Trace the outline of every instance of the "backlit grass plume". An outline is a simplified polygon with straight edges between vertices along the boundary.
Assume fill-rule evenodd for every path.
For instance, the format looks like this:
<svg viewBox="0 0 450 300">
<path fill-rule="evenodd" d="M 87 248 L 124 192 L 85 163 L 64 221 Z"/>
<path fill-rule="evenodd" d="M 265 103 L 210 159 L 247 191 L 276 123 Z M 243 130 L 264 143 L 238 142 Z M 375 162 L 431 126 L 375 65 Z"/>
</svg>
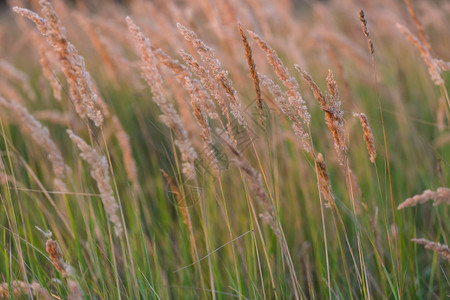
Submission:
<svg viewBox="0 0 450 300">
<path fill-rule="evenodd" d="M 103 115 L 99 108 L 98 97 L 94 90 L 93 82 L 90 75 L 86 69 L 85 62 L 82 56 L 79 55 L 77 50 L 73 44 L 67 40 L 66 30 L 62 25 L 51 3 L 47 0 L 39 0 L 43 17 L 25 8 L 14 7 L 13 10 L 17 13 L 33 21 L 40 32 L 46 39 L 48 43 L 52 46 L 57 55 L 60 66 L 68 83 L 70 95 L 72 101 L 78 114 L 83 118 L 88 117 L 93 121 L 96 126 L 101 126 L 103 122 Z"/>
<path fill-rule="evenodd" d="M 153 94 L 152 99 L 160 108 L 163 114 L 161 118 L 166 125 L 173 130 L 176 139 L 175 143 L 180 151 L 183 163 L 183 173 L 189 178 L 195 178 L 195 168 L 194 163 L 198 156 L 196 152 L 192 146 L 185 128 L 172 104 L 168 101 L 164 94 L 163 87 L 163 82 L 156 65 L 156 58 L 153 52 L 150 40 L 143 34 L 138 26 L 133 22 L 131 18 L 127 17 L 128 27 L 140 52 L 142 60 L 142 73 L 145 80 L 151 88 Z"/>
<path fill-rule="evenodd" d="M 68 135 L 77 146 L 81 152 L 80 157 L 90 165 L 91 169 L 90 173 L 93 179 L 96 181 L 104 207 L 109 219 L 114 226 L 114 231 L 117 236 L 121 236 L 123 232 L 123 228 L 119 212 L 119 207 L 116 200 L 111 186 L 110 179 L 109 165 L 106 157 L 98 154 L 96 150 L 89 146 L 83 139 L 76 135 L 71 130 L 67 130 Z"/>
</svg>

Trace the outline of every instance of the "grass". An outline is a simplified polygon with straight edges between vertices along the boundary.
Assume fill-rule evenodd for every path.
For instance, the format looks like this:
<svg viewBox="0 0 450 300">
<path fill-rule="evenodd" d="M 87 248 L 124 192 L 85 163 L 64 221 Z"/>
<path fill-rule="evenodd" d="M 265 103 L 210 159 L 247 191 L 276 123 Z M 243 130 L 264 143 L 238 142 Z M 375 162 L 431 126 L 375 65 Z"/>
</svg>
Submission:
<svg viewBox="0 0 450 300">
<path fill-rule="evenodd" d="M 449 166 L 450 159 L 448 89 L 448 29 L 450 11 L 444 5 L 422 1 L 399 3 L 364 4 L 366 24 L 361 28 L 359 3 L 281 4 L 256 1 L 218 1 L 214 7 L 205 2 L 161 4 L 134 2 L 97 5 L 80 1 L 76 6 L 62 1 L 41 1 L 28 7 L 50 22 L 57 15 L 60 21 L 38 29 L 19 14 L 38 22 L 43 20 L 22 9 L 9 10 L 0 17 L 1 38 L 8 47 L 0 51 L 0 106 L 0 185 L 0 298 L 73 299 L 441 299 L 450 295 L 448 250 Z M 430 202 L 398 210 L 401 202 L 428 189 L 439 206 Z M 51 139 L 70 170 L 55 171 L 47 138 Z M 411 44 L 396 27 L 396 23 L 406 25 L 419 42 Z M 50 72 L 45 72 L 40 65 L 40 46 L 50 62 Z M 61 102 L 51 88 L 51 79 L 61 87 Z M 371 144 L 372 133 L 376 155 L 372 161 L 366 145 Z M 366 115 L 370 128 L 361 126 L 360 112 Z M 368 46 L 366 38 L 371 38 L 374 54 Z M 75 138 L 66 132 L 70 130 L 87 144 Z M 336 89 L 328 69 L 335 75 Z M 59 178 L 66 187 L 54 183 Z"/>
</svg>

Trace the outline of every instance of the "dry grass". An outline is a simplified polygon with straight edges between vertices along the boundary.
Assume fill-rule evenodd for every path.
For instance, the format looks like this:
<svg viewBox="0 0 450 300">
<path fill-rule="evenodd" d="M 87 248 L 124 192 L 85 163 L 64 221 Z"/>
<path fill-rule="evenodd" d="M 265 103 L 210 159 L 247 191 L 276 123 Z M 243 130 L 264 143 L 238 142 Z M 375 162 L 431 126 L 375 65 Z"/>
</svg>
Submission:
<svg viewBox="0 0 450 300">
<path fill-rule="evenodd" d="M 450 260 L 448 210 L 450 202 L 450 101 L 447 93 L 450 43 L 446 29 L 450 24 L 450 6 L 431 3 L 338 1 L 298 3 L 294 1 L 126 1 L 114 5 L 108 1 L 10 1 L 10 11 L 0 18 L 0 41 L 9 47 L 0 50 L 0 146 L 0 299 L 27 297 L 41 299 L 409 299 L 445 298 L 448 293 L 448 261 L 411 243 L 418 243 Z M 35 227 L 51 232 L 43 241 Z M 416 64 L 420 54 L 426 65 Z M 383 141 L 385 149 L 375 149 Z M 433 205 L 420 205 L 433 200 Z"/>
</svg>

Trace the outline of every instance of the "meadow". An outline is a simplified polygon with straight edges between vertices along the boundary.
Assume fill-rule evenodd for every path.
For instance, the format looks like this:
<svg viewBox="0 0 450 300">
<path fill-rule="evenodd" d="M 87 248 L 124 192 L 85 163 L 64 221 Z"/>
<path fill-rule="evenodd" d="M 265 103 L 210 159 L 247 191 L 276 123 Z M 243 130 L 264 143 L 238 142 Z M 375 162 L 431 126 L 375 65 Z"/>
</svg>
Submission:
<svg viewBox="0 0 450 300">
<path fill-rule="evenodd" d="M 444 299 L 450 296 L 449 206 L 450 202 L 450 52 L 450 2 L 417 0 L 342 1 L 248 0 L 110 1 L 8 0 L 0 12 L 0 299 Z"/>
</svg>

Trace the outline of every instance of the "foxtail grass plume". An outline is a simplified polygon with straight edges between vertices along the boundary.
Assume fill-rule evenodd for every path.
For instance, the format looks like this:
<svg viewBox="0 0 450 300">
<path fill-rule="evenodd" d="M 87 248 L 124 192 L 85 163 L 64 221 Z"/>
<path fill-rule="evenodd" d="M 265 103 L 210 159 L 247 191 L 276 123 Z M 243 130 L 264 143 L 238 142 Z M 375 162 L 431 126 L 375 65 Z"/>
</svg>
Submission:
<svg viewBox="0 0 450 300">
<path fill-rule="evenodd" d="M 407 7 L 411 17 L 416 25 L 417 31 L 418 31 L 420 40 L 423 44 L 426 49 L 431 53 L 432 51 L 431 45 L 429 44 L 427 36 L 423 28 L 422 24 L 416 14 L 411 2 L 411 0 L 404 0 L 405 3 Z"/>
<path fill-rule="evenodd" d="M 222 95 L 218 86 L 217 81 L 212 78 L 209 70 L 202 66 L 197 60 L 184 50 L 180 50 L 179 52 L 183 59 L 190 68 L 194 74 L 195 74 L 199 77 L 202 84 L 206 90 L 208 90 L 217 102 L 220 108 L 222 113 L 225 117 L 227 121 L 226 127 L 227 129 L 227 133 L 230 139 L 235 143 L 234 134 L 232 128 L 232 122 L 230 114 L 228 108 L 226 99 Z"/>
<path fill-rule="evenodd" d="M 172 71 L 180 84 L 182 84 L 185 89 L 188 89 L 185 85 L 188 78 L 193 87 L 188 90 L 192 98 L 198 99 L 202 106 L 207 112 L 209 117 L 213 119 L 218 119 L 218 115 L 215 111 L 215 104 L 210 98 L 207 92 L 201 87 L 201 83 L 196 79 L 193 78 L 192 74 L 186 66 L 182 64 L 177 60 L 171 57 L 161 49 L 152 49 L 153 53 L 158 60 Z"/>
<path fill-rule="evenodd" d="M 104 207 L 109 219 L 114 226 L 114 231 L 117 236 L 121 236 L 123 232 L 123 227 L 118 212 L 119 207 L 117 203 L 110 183 L 109 166 L 106 157 L 98 154 L 97 151 L 92 148 L 81 138 L 74 134 L 71 130 L 66 130 L 72 140 L 77 146 L 81 152 L 80 157 L 90 165 L 92 178 L 96 181 Z"/>
<path fill-rule="evenodd" d="M 193 78 L 192 74 L 187 67 L 171 57 L 160 49 L 152 49 L 152 51 L 158 60 L 172 71 L 177 80 L 190 95 L 193 114 L 196 121 L 202 130 L 201 137 L 204 146 L 207 151 L 206 156 L 213 159 L 214 166 L 217 166 L 217 160 L 214 155 L 212 137 L 208 120 L 208 118 L 217 119 L 219 118 L 215 111 L 215 106 L 208 94 L 201 86 L 201 84 L 198 80 Z"/>
<path fill-rule="evenodd" d="M 325 114 L 325 119 L 330 131 L 332 134 L 334 143 L 334 147 L 338 156 L 339 163 L 343 165 L 346 153 L 346 147 L 344 137 L 344 129 L 343 112 L 340 107 L 341 104 L 339 100 L 338 90 L 336 81 L 334 80 L 333 73 L 329 70 L 327 78 L 327 83 L 330 94 L 326 98 L 325 96 L 309 74 L 304 69 L 297 65 L 294 66 L 302 76 L 312 91 L 316 100 L 320 103 L 321 109 Z"/>
<path fill-rule="evenodd" d="M 303 121 L 304 125 L 296 129 L 302 133 L 298 136 L 302 136 L 304 149 L 309 152 L 312 150 L 310 141 L 310 137 L 307 131 L 304 127 L 309 127 L 310 119 L 311 118 L 306 106 L 305 102 L 299 91 L 298 83 L 295 78 L 291 76 L 281 60 L 278 56 L 274 49 L 271 48 L 262 38 L 252 31 L 248 31 L 251 37 L 264 52 L 266 55 L 267 60 L 274 70 L 277 76 L 279 77 L 283 84 L 287 89 L 286 93 L 289 103 L 296 111 Z"/>
<path fill-rule="evenodd" d="M 367 26 L 367 22 L 365 18 L 365 15 L 363 10 L 360 10 L 360 19 L 362 26 L 363 32 L 366 38 L 367 38 L 369 50 L 372 55 L 374 54 L 374 46 L 371 38 L 368 31 Z"/>
<path fill-rule="evenodd" d="M 419 204 L 425 203 L 433 199 L 434 201 L 434 205 L 445 204 L 450 205 L 450 188 L 440 187 L 436 191 L 426 190 L 421 194 L 416 195 L 410 198 L 408 198 L 398 206 L 398 210 L 408 207 L 413 207 Z"/>
<path fill-rule="evenodd" d="M 83 293 L 81 287 L 75 279 L 75 273 L 73 269 L 69 264 L 65 262 L 63 258 L 62 251 L 59 245 L 56 241 L 52 239 L 52 234 L 50 231 L 49 233 L 45 233 L 47 238 L 46 244 L 45 245 L 46 251 L 49 255 L 53 265 L 57 271 L 61 273 L 62 277 L 66 278 L 70 294 L 69 293 L 68 300 L 79 300 L 83 299 Z"/>
<path fill-rule="evenodd" d="M 214 145 L 211 132 L 210 126 L 208 120 L 208 115 L 202 100 L 195 96 L 199 94 L 196 91 L 197 87 L 196 86 L 189 77 L 185 77 L 185 87 L 188 91 L 191 96 L 191 104 L 194 116 L 197 122 L 202 129 L 201 138 L 203 142 L 205 149 L 204 153 L 205 158 L 211 161 L 215 170 L 219 169 L 218 168 L 218 163 L 217 158 L 215 154 Z"/>
<path fill-rule="evenodd" d="M 264 52 L 269 63 L 273 68 L 276 74 L 288 90 L 286 93 L 288 97 L 290 104 L 296 109 L 298 114 L 303 120 L 306 125 L 309 125 L 310 121 L 310 115 L 308 111 L 305 103 L 299 91 L 299 87 L 297 82 L 294 77 L 291 76 L 281 60 L 278 56 L 274 49 L 271 48 L 262 38 L 252 31 L 248 31 L 251 37 Z"/>
<path fill-rule="evenodd" d="M 364 138 L 370 158 L 370 162 L 375 163 L 376 153 L 375 145 L 372 130 L 369 123 L 367 116 L 363 113 L 353 113 L 353 116 L 359 118 L 359 119 L 361 123 L 364 134 Z"/>
<path fill-rule="evenodd" d="M 450 263 L 450 248 L 446 245 L 434 242 L 424 239 L 411 239 L 412 242 L 419 244 L 425 245 L 425 248 L 432 250 L 436 252 L 440 255 L 447 259 Z"/>
<path fill-rule="evenodd" d="M 275 102 L 282 112 L 283 114 L 287 116 L 292 123 L 292 128 L 295 135 L 299 138 L 303 148 L 309 152 L 311 149 L 311 145 L 308 136 L 303 129 L 302 121 L 297 113 L 294 108 L 290 105 L 289 101 L 286 97 L 286 94 L 282 90 L 280 86 L 276 84 L 273 80 L 266 76 L 259 73 L 259 75 L 261 82 L 269 91 L 273 95 Z"/>
<path fill-rule="evenodd" d="M 431 78 L 435 85 L 443 85 L 444 81 L 442 78 L 441 74 L 443 70 L 449 70 L 448 65 L 444 61 L 435 59 L 430 52 L 417 37 L 412 34 L 409 29 L 402 25 L 397 23 L 396 25 L 398 29 L 406 38 L 409 42 L 419 50 L 421 56 L 428 68 L 428 71 Z"/>
<path fill-rule="evenodd" d="M 186 40 L 192 44 L 202 59 L 211 71 L 219 86 L 224 90 L 228 100 L 230 108 L 232 114 L 239 124 L 245 127 L 247 124 L 243 116 L 242 111 L 241 103 L 238 97 L 237 91 L 235 90 L 231 81 L 228 77 L 228 72 L 223 69 L 221 62 L 217 58 L 213 49 L 209 47 L 200 39 L 199 39 L 195 33 L 178 23 L 176 24 L 181 34 Z"/>
<path fill-rule="evenodd" d="M 345 159 L 347 148 L 345 144 L 344 131 L 344 119 L 343 117 L 344 113 L 341 109 L 341 103 L 339 99 L 338 87 L 336 82 L 332 71 L 328 69 L 328 74 L 326 79 L 329 92 L 327 95 L 329 105 L 328 106 L 325 112 L 328 126 L 333 136 L 335 149 L 342 164 Z"/>
<path fill-rule="evenodd" d="M 10 294 L 9 284 L 6 282 L 0 284 L 0 299 L 10 299 L 17 298 L 21 299 L 28 294 L 33 296 L 34 298 L 44 300 L 50 300 L 55 299 L 50 296 L 49 292 L 42 286 L 37 282 L 27 283 L 19 280 L 15 280 L 10 283 L 12 291 Z"/>
<path fill-rule="evenodd" d="M 40 16 L 34 12 L 24 8 L 12 7 L 15 12 L 33 21 L 42 35 L 46 38 L 47 42 L 52 46 L 57 55 L 61 69 L 68 83 L 70 96 L 73 103 L 78 114 L 83 118 L 87 117 L 92 120 L 97 127 L 101 126 L 103 122 L 103 115 L 99 108 L 98 97 L 94 90 L 93 83 L 90 75 L 86 69 L 83 57 L 79 55 L 77 50 L 73 44 L 68 41 L 65 28 L 61 24 L 59 18 L 49 0 L 39 0 L 41 11 L 44 17 Z"/>
<path fill-rule="evenodd" d="M 244 47 L 247 61 L 252 79 L 253 79 L 254 87 L 256 95 L 256 99 L 258 110 L 259 115 L 262 123 L 264 123 L 263 107 L 262 98 L 260 87 L 260 82 L 258 74 L 256 70 L 256 67 L 253 59 L 252 50 L 248 42 L 247 36 L 245 34 L 240 23 L 239 22 L 238 26 L 240 34 Z"/>
<path fill-rule="evenodd" d="M 153 53 L 150 41 L 141 31 L 139 27 L 134 23 L 130 17 L 126 17 L 126 22 L 127 20 L 129 30 L 134 38 L 141 55 L 143 77 L 151 88 L 152 92 L 152 99 L 160 108 L 163 114 L 161 117 L 163 122 L 170 128 L 173 130 L 176 138 L 175 143 L 181 153 L 183 164 L 182 168 L 183 174 L 189 178 L 196 178 L 194 163 L 198 156 L 196 152 L 192 146 L 185 128 L 172 104 L 168 101 L 164 95 L 162 79 L 156 65 L 156 59 Z"/>
<path fill-rule="evenodd" d="M 331 185 L 324 158 L 322 154 L 318 153 L 315 160 L 316 170 L 318 178 L 318 182 L 319 190 L 326 202 L 326 206 L 330 208 L 334 205 L 334 196 L 332 190 Z"/>
<path fill-rule="evenodd" d="M 165 171 L 161 169 L 161 172 L 168 183 L 171 191 L 174 194 L 183 217 L 183 221 L 186 225 L 191 226 L 191 225 L 189 221 L 189 213 L 187 209 L 187 205 L 181 191 L 180 190 L 174 181 Z M 192 228 L 190 228 L 190 231 L 192 231 Z"/>
</svg>

